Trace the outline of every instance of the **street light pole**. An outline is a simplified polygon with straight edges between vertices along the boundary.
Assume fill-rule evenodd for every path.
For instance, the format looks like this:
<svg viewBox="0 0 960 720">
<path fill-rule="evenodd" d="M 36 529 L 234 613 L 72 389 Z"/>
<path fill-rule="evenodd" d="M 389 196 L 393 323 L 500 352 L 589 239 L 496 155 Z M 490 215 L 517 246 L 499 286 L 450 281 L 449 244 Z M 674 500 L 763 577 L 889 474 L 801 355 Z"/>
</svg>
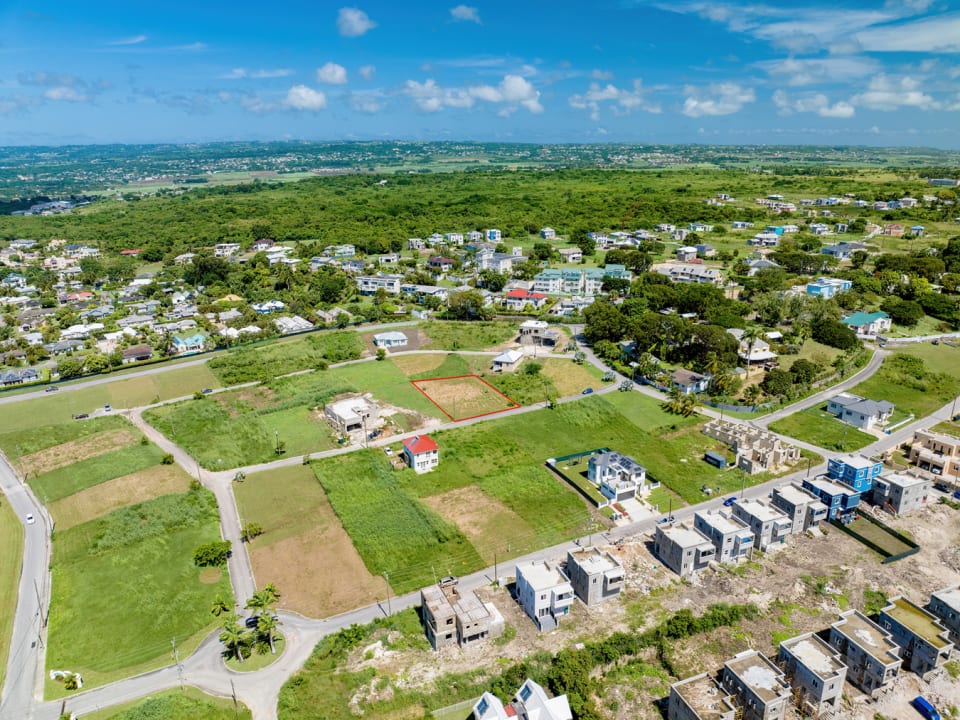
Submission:
<svg viewBox="0 0 960 720">
<path fill-rule="evenodd" d="M 276 450 L 276 454 L 279 456 L 280 452 L 279 441 L 279 436 L 278 429 L 275 429 Z"/>
<path fill-rule="evenodd" d="M 387 592 L 388 612 L 389 615 L 392 615 L 391 596 L 391 591 L 389 581 L 389 576 L 387 572 L 383 572 L 383 576 L 385 580 Z"/>
</svg>

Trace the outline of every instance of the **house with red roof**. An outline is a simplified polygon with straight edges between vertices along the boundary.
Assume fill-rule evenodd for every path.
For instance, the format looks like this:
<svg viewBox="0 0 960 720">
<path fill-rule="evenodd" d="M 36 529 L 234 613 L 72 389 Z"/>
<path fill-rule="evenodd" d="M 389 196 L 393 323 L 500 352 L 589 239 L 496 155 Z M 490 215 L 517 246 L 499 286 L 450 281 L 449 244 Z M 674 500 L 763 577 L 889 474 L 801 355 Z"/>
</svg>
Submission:
<svg viewBox="0 0 960 720">
<path fill-rule="evenodd" d="M 403 440 L 403 447 L 402 456 L 407 465 L 419 474 L 429 472 L 439 464 L 439 447 L 433 439 L 426 435 L 419 435 Z"/>
<path fill-rule="evenodd" d="M 528 304 L 539 311 L 546 303 L 549 297 L 542 293 L 532 292 L 528 290 L 520 288 L 510 290 L 506 293 L 503 299 L 503 305 L 508 308 L 515 311 L 522 311 Z"/>
</svg>

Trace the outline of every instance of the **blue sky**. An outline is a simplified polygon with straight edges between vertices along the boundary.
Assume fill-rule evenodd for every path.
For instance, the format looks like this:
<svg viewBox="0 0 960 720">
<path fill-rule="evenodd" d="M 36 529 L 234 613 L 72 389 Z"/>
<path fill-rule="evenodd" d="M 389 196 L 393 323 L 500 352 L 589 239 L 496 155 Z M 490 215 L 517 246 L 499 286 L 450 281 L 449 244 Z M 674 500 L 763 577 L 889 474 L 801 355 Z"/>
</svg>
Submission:
<svg viewBox="0 0 960 720">
<path fill-rule="evenodd" d="M 318 140 L 389 139 L 573 142 L 919 145 L 960 148 L 960 6 L 956 0 L 917 0 L 751 3 L 692 0 L 537 0 L 445 2 L 282 0 L 274 3 L 210 0 L 148 2 L 35 3 L 7 0 L 0 8 L 0 145 L 304 139 Z"/>
</svg>

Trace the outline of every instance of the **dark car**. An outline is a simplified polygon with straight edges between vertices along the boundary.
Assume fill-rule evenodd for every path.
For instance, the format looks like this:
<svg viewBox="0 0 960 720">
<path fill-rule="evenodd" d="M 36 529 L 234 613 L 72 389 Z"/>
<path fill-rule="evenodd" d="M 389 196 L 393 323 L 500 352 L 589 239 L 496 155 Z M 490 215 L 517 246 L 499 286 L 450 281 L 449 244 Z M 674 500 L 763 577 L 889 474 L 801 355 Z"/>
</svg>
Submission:
<svg viewBox="0 0 960 720">
<path fill-rule="evenodd" d="M 50 386 L 46 388 L 45 387 L 45 392 L 49 393 L 52 392 L 58 392 L 59 388 L 55 386 Z"/>
<path fill-rule="evenodd" d="M 587 388 L 582 391 L 583 396 L 584 395 L 588 395 L 593 393 L 595 391 L 591 388 Z"/>
<path fill-rule="evenodd" d="M 725 507 L 729 507 L 733 505 L 736 501 L 738 499 L 734 496 L 733 496 L 726 498 L 723 502 L 723 506 Z"/>
<path fill-rule="evenodd" d="M 214 391 L 210 388 L 203 388 L 201 391 L 202 394 L 210 394 Z"/>
<path fill-rule="evenodd" d="M 953 497 L 956 499 L 960 500 L 960 490 L 957 490 L 953 492 Z"/>
<path fill-rule="evenodd" d="M 86 413 L 79 413 L 81 414 L 77 414 L 73 415 L 73 419 L 77 420 L 84 419 L 88 418 L 90 416 Z"/>
<path fill-rule="evenodd" d="M 949 493 L 950 491 L 950 486 L 946 482 L 942 481 L 934 482 L 934 489 L 942 492 Z"/>
</svg>

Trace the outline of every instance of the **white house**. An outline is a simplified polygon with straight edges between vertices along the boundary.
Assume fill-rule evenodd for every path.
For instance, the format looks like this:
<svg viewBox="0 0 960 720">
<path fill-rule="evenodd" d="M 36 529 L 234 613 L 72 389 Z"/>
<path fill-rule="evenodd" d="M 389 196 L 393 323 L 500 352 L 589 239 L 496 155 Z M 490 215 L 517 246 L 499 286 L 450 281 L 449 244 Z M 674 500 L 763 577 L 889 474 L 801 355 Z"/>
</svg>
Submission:
<svg viewBox="0 0 960 720">
<path fill-rule="evenodd" d="M 373 340 L 375 346 L 383 348 L 405 347 L 408 343 L 408 338 L 403 332 L 397 331 L 391 331 L 375 334 Z"/>
<path fill-rule="evenodd" d="M 528 616 L 532 618 L 541 631 L 557 627 L 560 617 L 567 614 L 574 601 L 574 591 L 569 579 L 557 564 L 546 561 L 529 561 L 516 564 L 515 570 L 517 599 Z"/>
<path fill-rule="evenodd" d="M 551 240 L 556 238 L 556 231 L 552 228 L 546 227 L 540 230 L 540 237 L 547 240 Z"/>
<path fill-rule="evenodd" d="M 737 328 L 731 328 L 726 331 L 734 336 L 739 342 L 739 357 L 748 363 L 763 362 L 777 358 L 777 354 L 770 350 L 770 346 L 768 342 L 762 338 L 756 338 L 751 342 L 744 339 L 744 330 Z"/>
<path fill-rule="evenodd" d="M 888 314 L 881 311 L 871 313 L 857 312 L 841 321 L 856 332 L 858 336 L 874 336 L 890 330 L 892 321 Z"/>
<path fill-rule="evenodd" d="M 484 692 L 472 708 L 472 720 L 513 720 L 517 718 L 529 720 L 572 720 L 572 713 L 566 695 L 549 698 L 542 687 L 531 679 L 527 679 L 517 692 L 513 701 L 506 707 L 496 696 L 489 692 Z"/>
<path fill-rule="evenodd" d="M 642 491 L 645 487 L 645 468 L 628 456 L 612 451 L 607 451 L 590 456 L 588 463 L 588 479 L 598 485 L 602 495 L 612 502 L 617 502 L 628 499 L 634 499 L 638 491 Z"/>
<path fill-rule="evenodd" d="M 433 439 L 426 435 L 419 435 L 403 440 L 403 447 L 402 456 L 407 465 L 419 474 L 429 472 L 439 464 L 439 447 Z"/>
<path fill-rule="evenodd" d="M 871 430 L 875 424 L 884 422 L 889 419 L 895 408 L 893 404 L 887 401 L 875 401 L 851 394 L 842 392 L 828 400 L 828 411 L 836 416 L 845 423 L 864 430 Z"/>
<path fill-rule="evenodd" d="M 494 372 L 512 371 L 516 369 L 524 358 L 523 353 L 518 350 L 512 349 L 506 349 L 492 360 L 492 368 Z"/>
</svg>

